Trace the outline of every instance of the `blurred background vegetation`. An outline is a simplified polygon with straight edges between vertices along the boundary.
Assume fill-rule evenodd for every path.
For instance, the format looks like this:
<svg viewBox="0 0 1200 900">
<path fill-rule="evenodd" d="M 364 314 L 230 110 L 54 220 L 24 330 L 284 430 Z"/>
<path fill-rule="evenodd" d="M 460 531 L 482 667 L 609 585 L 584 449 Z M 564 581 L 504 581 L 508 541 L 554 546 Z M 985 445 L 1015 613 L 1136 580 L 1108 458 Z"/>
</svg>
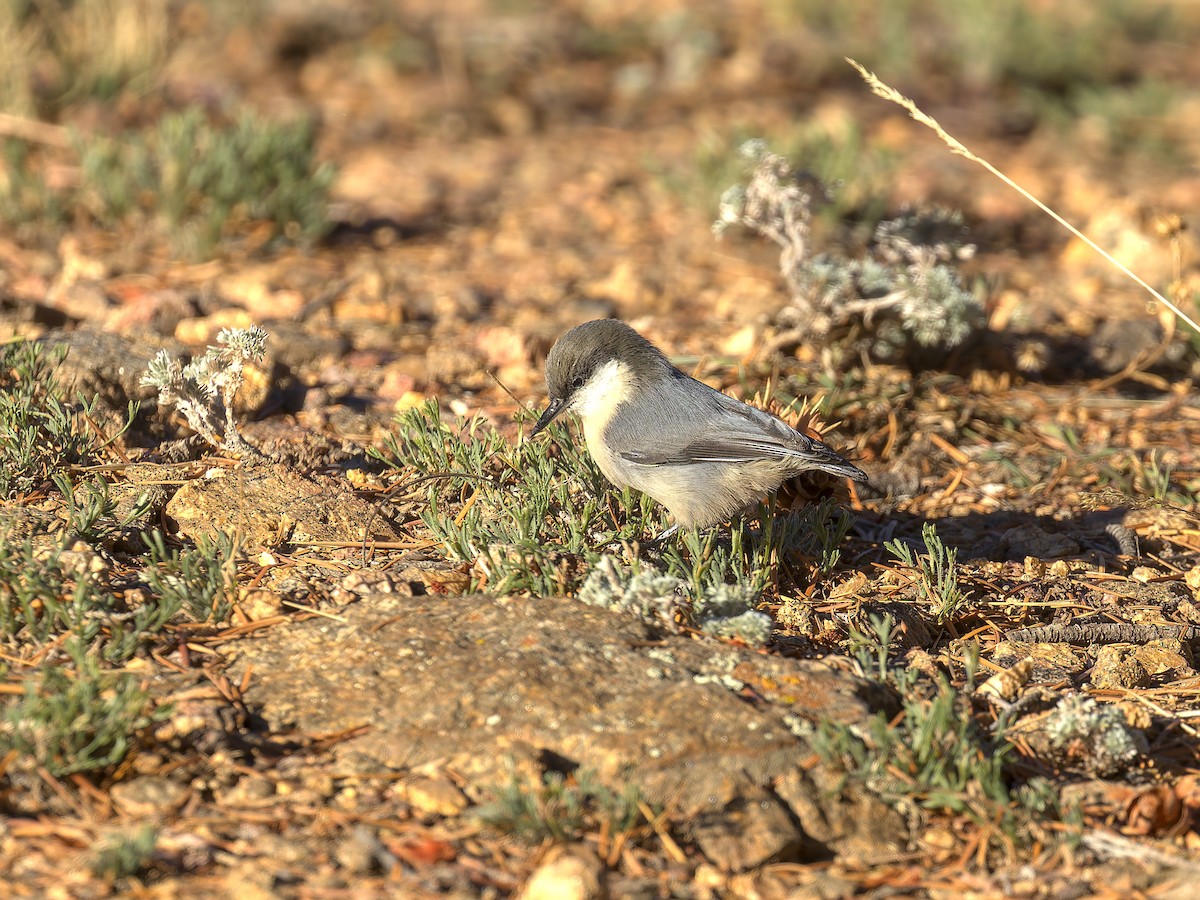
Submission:
<svg viewBox="0 0 1200 900">
<path fill-rule="evenodd" d="M 214 255 L 222 237 L 308 241 L 327 232 L 326 194 L 335 179 L 321 164 L 357 141 L 390 140 L 401 146 L 423 133 L 448 142 L 486 134 L 526 136 L 570 123 L 589 122 L 632 129 L 685 117 L 697 121 L 693 160 L 682 170 L 674 160 L 654 160 L 668 189 L 713 207 L 737 160 L 729 150 L 750 134 L 766 138 L 783 156 L 809 158 L 818 175 L 852 184 L 832 213 L 878 218 L 895 162 L 887 141 L 866 138 L 862 125 L 883 114 L 877 103 L 854 117 L 839 116 L 832 101 L 858 84 L 843 58 L 852 55 L 927 108 L 954 110 L 953 121 L 986 140 L 1059 142 L 1119 170 L 1131 158 L 1141 167 L 1195 165 L 1196 54 L 1200 9 L 1195 3 L 1130 0 L 899 0 L 885 5 L 865 0 L 739 0 L 655 3 L 512 0 L 329 2 L 310 0 L 167 2 L 163 0 L 8 0 L 0 6 L 0 109 L 5 150 L 0 178 L 0 218 L 32 241 L 72 224 L 171 230 L 170 250 L 192 258 Z M 764 120 L 764 101 L 782 105 L 792 118 Z"/>
</svg>

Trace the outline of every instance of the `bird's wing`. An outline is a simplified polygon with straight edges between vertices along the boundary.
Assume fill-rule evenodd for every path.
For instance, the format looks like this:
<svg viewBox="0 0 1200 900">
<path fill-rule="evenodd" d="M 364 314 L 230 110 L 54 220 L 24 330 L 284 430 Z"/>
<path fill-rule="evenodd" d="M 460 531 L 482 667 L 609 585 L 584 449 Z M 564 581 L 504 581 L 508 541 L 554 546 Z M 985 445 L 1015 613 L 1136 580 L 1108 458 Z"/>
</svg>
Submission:
<svg viewBox="0 0 1200 900">
<path fill-rule="evenodd" d="M 798 432 L 776 417 L 735 400 L 698 382 L 692 382 L 705 390 L 691 390 L 681 403 L 678 392 L 665 396 L 657 392 L 639 402 L 640 418 L 637 422 L 619 410 L 610 425 L 605 437 L 616 452 L 630 463 L 655 466 L 719 462 L 732 463 L 762 460 L 796 459 L 799 468 L 820 468 L 857 478 L 864 477 L 861 472 L 825 445 Z"/>
</svg>

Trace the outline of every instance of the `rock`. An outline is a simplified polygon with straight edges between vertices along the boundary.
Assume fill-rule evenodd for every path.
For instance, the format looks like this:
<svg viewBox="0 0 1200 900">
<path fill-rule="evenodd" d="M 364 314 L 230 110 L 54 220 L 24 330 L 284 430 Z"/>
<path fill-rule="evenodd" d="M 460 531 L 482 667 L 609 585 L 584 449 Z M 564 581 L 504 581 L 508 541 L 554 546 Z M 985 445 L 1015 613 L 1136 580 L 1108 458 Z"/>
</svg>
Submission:
<svg viewBox="0 0 1200 900">
<path fill-rule="evenodd" d="M 1186 643 L 1175 639 L 1154 641 L 1138 647 L 1134 651 L 1133 656 L 1152 678 L 1172 681 L 1194 675 L 1190 650 Z"/>
<path fill-rule="evenodd" d="M 413 808 L 422 813 L 448 817 L 458 815 L 467 807 L 468 801 L 459 789 L 443 776 L 435 778 L 418 778 L 411 782 L 398 786 L 398 792 Z"/>
<path fill-rule="evenodd" d="M 211 471 L 210 477 L 195 479 L 182 486 L 167 504 L 166 512 L 183 536 L 194 539 L 221 531 L 229 533 L 239 530 L 250 546 L 275 546 L 293 540 L 325 540 L 360 541 L 369 522 L 373 539 L 397 540 L 398 536 L 384 517 L 376 514 L 373 506 L 357 497 L 343 479 L 331 477 L 306 477 L 287 466 L 258 460 L 246 460 L 236 468 Z"/>
<path fill-rule="evenodd" d="M 385 852 L 376 831 L 362 824 L 354 827 L 339 841 L 334 854 L 338 863 L 344 870 L 357 875 L 367 875 L 378 867 L 380 858 Z"/>
<path fill-rule="evenodd" d="M 1034 684 L 1047 684 L 1077 676 L 1089 666 L 1084 653 L 1068 644 L 1059 642 L 1045 642 L 1031 643 L 1003 640 L 996 644 L 992 653 L 992 661 L 997 665 L 1008 668 L 1026 659 L 1031 659 L 1033 668 L 1028 681 Z"/>
<path fill-rule="evenodd" d="M 1121 644 L 1101 646 L 1091 673 L 1091 685 L 1097 689 L 1127 689 L 1149 686 L 1150 676 L 1144 665 L 1136 658 L 1133 646 Z"/>
<path fill-rule="evenodd" d="M 218 790 L 216 798 L 220 806 L 247 807 L 260 807 L 276 799 L 276 792 L 274 783 L 265 777 L 257 774 L 250 774 L 239 778 L 232 787 L 224 790 Z"/>
<path fill-rule="evenodd" d="M 1081 552 L 1077 542 L 1061 533 L 1051 533 L 1032 523 L 1011 528 L 1001 534 L 998 539 L 999 546 L 988 555 L 993 558 L 1021 560 L 1027 557 L 1035 557 L 1042 560 L 1065 556 L 1073 556 Z"/>
<path fill-rule="evenodd" d="M 251 621 L 255 621 L 272 617 L 279 614 L 282 608 L 282 597 L 278 592 L 261 588 L 257 588 L 247 592 L 239 602 L 239 607 Z"/>
<path fill-rule="evenodd" d="M 250 666 L 254 674 L 243 700 L 275 731 L 333 734 L 371 724 L 362 734 L 330 747 L 331 760 L 343 776 L 435 764 L 453 769 L 471 782 L 469 793 L 488 793 L 519 775 L 539 777 L 548 761 L 592 770 L 600 782 L 618 790 L 632 781 L 650 803 L 671 807 L 680 817 L 705 816 L 705 842 L 726 864 L 741 865 L 791 852 L 803 838 L 784 809 L 763 790 L 811 756 L 811 750 L 788 728 L 798 715 L 860 722 L 883 704 L 877 685 L 817 661 L 764 657 L 748 650 L 677 635 L 660 635 L 634 617 L 562 599 L 412 596 L 370 594 L 339 611 L 340 621 L 324 618 L 290 622 L 222 647 L 234 657 L 228 677 L 236 684 Z M 750 676 L 787 686 L 777 702 L 746 703 L 736 693 Z M 739 844 L 722 822 L 741 822 L 752 834 Z"/>
<path fill-rule="evenodd" d="M 904 852 L 907 839 L 907 831 L 903 816 L 861 784 L 846 780 L 841 773 L 816 766 L 807 770 L 798 768 L 784 775 L 775 785 L 775 794 L 788 805 L 808 839 L 822 847 L 824 855 L 836 855 L 856 866 L 871 867 Z"/>
<path fill-rule="evenodd" d="M 118 811 L 127 816 L 138 818 L 154 817 L 161 818 L 177 811 L 184 803 L 189 792 L 187 787 L 160 776 L 149 775 L 114 785 L 111 790 L 111 796 Z"/>
<path fill-rule="evenodd" d="M 605 895 L 601 882 L 602 867 L 598 858 L 586 847 L 563 847 L 548 855 L 548 859 L 534 872 L 519 895 L 522 900 L 597 900 Z"/>
<path fill-rule="evenodd" d="M 805 835 L 794 822 L 783 804 L 759 788 L 740 796 L 719 810 L 701 814 L 690 826 L 692 836 L 710 862 L 724 871 L 743 871 L 773 861 L 787 860 L 797 855 L 805 841 Z"/>
</svg>

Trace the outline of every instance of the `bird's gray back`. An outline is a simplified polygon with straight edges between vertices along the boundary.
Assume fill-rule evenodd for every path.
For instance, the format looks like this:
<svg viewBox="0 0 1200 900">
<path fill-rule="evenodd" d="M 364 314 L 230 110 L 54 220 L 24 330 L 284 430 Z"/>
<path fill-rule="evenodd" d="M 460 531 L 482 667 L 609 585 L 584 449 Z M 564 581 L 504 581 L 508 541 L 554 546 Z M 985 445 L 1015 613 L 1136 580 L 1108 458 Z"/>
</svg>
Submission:
<svg viewBox="0 0 1200 900">
<path fill-rule="evenodd" d="M 825 446 L 796 431 L 778 418 L 733 399 L 677 371 L 673 376 L 643 389 L 635 403 L 624 404 L 617 409 L 605 432 L 606 443 L 625 460 L 633 464 L 654 466 L 691 465 L 713 462 L 794 461 L 796 472 L 809 468 L 839 469 L 845 462 Z"/>
</svg>

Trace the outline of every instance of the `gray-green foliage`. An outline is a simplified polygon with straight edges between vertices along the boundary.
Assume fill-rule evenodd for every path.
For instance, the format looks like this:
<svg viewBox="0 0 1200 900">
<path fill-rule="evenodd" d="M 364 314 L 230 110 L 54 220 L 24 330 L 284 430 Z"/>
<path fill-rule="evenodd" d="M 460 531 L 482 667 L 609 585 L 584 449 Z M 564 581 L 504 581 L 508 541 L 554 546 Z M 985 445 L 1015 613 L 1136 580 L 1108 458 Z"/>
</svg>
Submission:
<svg viewBox="0 0 1200 900">
<path fill-rule="evenodd" d="M 515 447 L 480 419 L 451 424 L 443 420 L 434 401 L 398 416 L 396 433 L 389 438 L 379 459 L 414 473 L 410 482 L 428 498 L 421 519 L 452 558 L 472 563 L 476 587 L 493 592 L 528 592 L 540 596 L 574 593 L 605 554 L 621 547 L 624 564 L 632 564 L 634 545 L 665 528 L 665 513 L 649 498 L 631 491 L 615 491 L 567 428 L 557 424 L 548 429 L 550 440 L 518 440 Z M 663 547 L 659 561 L 663 574 L 682 581 L 690 598 L 703 598 L 729 582 L 756 599 L 778 579 L 781 567 L 795 556 L 811 558 L 823 569 L 837 563 L 837 545 L 851 523 L 848 515 L 827 502 L 792 514 L 764 516 L 760 528 L 737 520 L 729 530 L 685 531 Z M 451 504 L 452 499 L 466 502 L 463 510 Z"/>
<path fill-rule="evenodd" d="M 604 555 L 595 564 L 577 594 L 579 601 L 607 608 L 635 613 L 648 622 L 672 626 L 681 621 L 694 621 L 701 630 L 717 636 L 740 639 L 753 646 L 761 646 L 769 640 L 773 624 L 771 617 L 754 609 L 761 597 L 743 586 L 721 582 L 707 586 L 701 593 L 688 600 L 688 585 L 681 579 L 662 572 L 650 565 L 635 563 L 627 568 L 613 556 Z"/>
<path fill-rule="evenodd" d="M 889 801 L 909 800 L 934 813 L 965 814 L 986 829 L 984 838 L 990 847 L 1003 851 L 1037 840 L 1048 841 L 1063 833 L 1043 826 L 1047 819 L 1073 820 L 1074 812 L 1061 804 L 1051 784 L 1037 776 L 1017 785 L 1006 764 L 1015 753 L 1009 734 L 1011 724 L 1004 714 L 987 730 L 975 721 L 971 698 L 975 690 L 979 651 L 975 643 L 964 647 L 965 682 L 958 688 L 941 674 L 932 683 L 917 670 L 893 663 L 895 623 L 890 616 L 872 616 L 867 630 L 852 625 L 848 643 L 865 676 L 891 687 L 900 697 L 902 713 L 878 712 L 864 726 L 825 719 L 814 728 L 799 722 L 796 729 L 813 742 L 814 748 L 823 758 Z"/>
<path fill-rule="evenodd" d="M 317 239 L 328 229 L 327 196 L 334 174 L 332 167 L 315 163 L 315 132 L 311 121 L 273 122 L 245 112 L 227 126 L 212 125 L 199 108 L 167 114 L 149 132 L 131 132 L 111 141 L 99 138 L 77 141 L 85 187 L 78 200 L 100 223 L 111 225 L 137 215 L 170 230 L 177 250 L 193 257 L 206 257 L 230 228 L 251 221 L 269 221 L 275 234 L 296 242 Z"/>
<path fill-rule="evenodd" d="M 99 576 L 89 564 L 92 553 L 66 548 L 50 538 L 43 540 L 36 534 L 21 534 L 12 522 L 0 522 L 0 634 L 7 643 L 44 645 L 64 634 L 74 634 L 88 644 L 100 635 L 106 618 L 115 607 L 115 598 L 104 587 Z"/>
<path fill-rule="evenodd" d="M 547 429 L 554 440 L 521 440 L 514 446 L 480 419 L 450 424 L 442 420 L 436 401 L 431 401 L 398 417 L 396 433 L 388 438 L 382 458 L 390 464 L 412 469 L 417 477 L 432 478 L 424 492 L 428 500 L 421 519 L 453 558 L 475 563 L 477 586 L 496 592 L 529 592 L 540 596 L 573 592 L 588 564 L 598 559 L 605 544 L 644 540 L 648 531 L 659 530 L 666 524 L 649 499 L 612 492 L 600 471 L 560 424 Z M 474 500 L 464 512 L 454 514 L 446 505 L 451 497 Z"/>
<path fill-rule="evenodd" d="M 933 606 L 933 611 L 939 623 L 951 619 L 963 611 L 970 599 L 959 583 L 956 565 L 958 549 L 946 547 L 938 535 L 935 524 L 926 522 L 922 527 L 922 537 L 928 552 L 923 554 L 917 553 L 907 544 L 899 539 L 886 542 L 885 547 L 906 565 L 918 571 L 921 588 Z"/>
<path fill-rule="evenodd" d="M 181 609 L 194 622 L 225 622 L 231 615 L 233 584 L 228 570 L 235 552 L 234 539 L 219 530 L 213 538 L 201 536 L 193 550 L 167 549 L 161 532 L 156 530 L 143 536 L 150 553 L 148 563 L 142 574 L 155 593 L 158 605 L 164 610 L 172 610 L 168 618 Z"/>
<path fill-rule="evenodd" d="M 152 862 L 158 839 L 158 830 L 153 823 L 145 822 L 132 831 L 123 832 L 108 839 L 95 849 L 91 864 L 92 871 L 98 876 L 118 880 L 133 877 L 142 872 Z"/>
<path fill-rule="evenodd" d="M 78 641 L 112 663 L 125 663 L 185 613 L 189 621 L 210 622 L 226 620 L 232 608 L 227 568 L 234 552 L 231 539 L 223 535 L 211 540 L 201 540 L 195 550 L 168 551 L 159 532 L 143 536 L 149 550 L 143 577 L 150 591 L 125 591 L 133 583 L 116 573 L 103 551 L 89 544 L 124 526 L 112 516 L 112 505 L 102 481 L 75 487 L 60 478 L 60 485 L 68 499 L 66 528 L 53 520 L 8 513 L 0 515 L 0 641 L 13 648 L 53 646 L 64 639 Z"/>
<path fill-rule="evenodd" d="M 635 614 L 646 621 L 673 626 L 689 616 L 684 582 L 649 565 L 643 566 L 636 562 L 627 570 L 615 556 L 603 555 L 591 568 L 590 572 L 579 589 L 577 599 L 587 604 Z"/>
<path fill-rule="evenodd" d="M 90 544 L 95 544 L 129 528 L 132 523 L 142 518 L 148 511 L 151 501 L 147 493 L 138 496 L 121 517 L 117 517 L 117 504 L 110 495 L 110 485 L 102 478 L 97 476 L 77 484 L 65 473 L 56 473 L 52 479 L 66 505 L 66 533 L 69 538 L 78 539 Z"/>
<path fill-rule="evenodd" d="M 813 211 L 815 217 L 840 228 L 850 219 L 855 223 L 854 231 L 869 233 L 884 215 L 897 163 L 895 154 L 879 144 L 868 141 L 862 130 L 849 122 L 833 127 L 822 121 L 805 120 L 771 133 L 771 143 L 779 148 L 779 156 L 802 161 L 804 169 L 825 184 L 837 186 L 837 191 L 825 192 Z M 710 209 L 721 193 L 744 176 L 746 159 L 730 152 L 730 147 L 743 147 L 755 132 L 747 127 L 736 125 L 727 130 L 700 136 L 690 166 L 661 164 L 656 174 L 670 190 L 687 202 Z"/>
<path fill-rule="evenodd" d="M 20 341 L 3 345 L 0 351 L 0 497 L 25 494 L 50 483 L 54 475 L 62 472 L 69 466 L 93 462 L 103 443 L 84 419 L 91 413 L 95 400 L 78 399 L 69 403 L 54 371 L 66 356 L 66 349 L 61 347 L 50 349 L 36 343 Z"/>
<path fill-rule="evenodd" d="M 735 224 L 776 244 L 780 251 L 780 271 L 791 298 L 779 315 L 779 325 L 808 339 L 853 326 L 864 348 L 881 359 L 903 359 L 915 363 L 943 357 L 982 329 L 984 323 L 980 299 L 963 285 L 954 264 L 973 255 L 974 247 L 964 242 L 961 215 L 940 210 L 880 221 L 866 257 L 851 258 L 836 254 L 813 254 L 810 246 L 813 213 L 827 203 L 828 190 L 815 176 L 795 170 L 786 158 L 769 151 L 764 141 L 750 140 L 739 151 L 752 167 L 748 178 L 724 191 L 714 231 L 719 235 Z"/>
<path fill-rule="evenodd" d="M 205 353 L 185 366 L 162 349 L 149 364 L 140 384 L 158 389 L 160 405 L 174 405 L 186 418 L 190 427 L 216 447 L 233 452 L 244 452 L 250 449 L 240 434 L 234 415 L 234 399 L 243 381 L 245 362 L 262 360 L 265 353 L 267 332 L 258 325 L 242 329 L 222 329 L 217 336 L 217 346 L 210 345 Z"/>
<path fill-rule="evenodd" d="M 480 819 L 493 828 L 515 834 L 533 843 L 545 840 L 564 842 L 576 840 L 589 829 L 604 828 L 610 837 L 631 832 L 641 823 L 641 795 L 636 785 L 629 784 L 619 794 L 600 783 L 593 772 L 580 769 L 569 778 L 557 772 L 546 772 L 541 783 L 526 783 L 515 780 L 497 792 L 496 800 L 482 807 L 478 813 Z"/>
<path fill-rule="evenodd" d="M 1009 802 L 1008 784 L 1003 765 L 1010 746 L 1001 734 L 989 739 L 981 733 L 970 716 L 969 699 L 943 679 L 931 690 L 921 689 L 914 680 L 904 680 L 902 692 L 903 715 L 893 720 L 879 713 L 869 721 L 863 737 L 845 724 L 827 721 L 819 725 L 814 740 L 816 750 L 827 760 L 836 761 L 878 793 L 890 798 L 910 797 L 929 810 L 970 814 L 980 821 L 991 821 L 998 810 L 1006 810 Z"/>
<path fill-rule="evenodd" d="M 52 189 L 34 168 L 34 161 L 28 144 L 18 139 L 6 139 L 0 142 L 0 155 L 4 161 L 0 171 L 0 220 L 11 226 L 17 227 L 35 224 L 61 224 L 66 216 L 61 196 Z"/>
<path fill-rule="evenodd" d="M 267 222 L 273 237 L 304 244 L 320 237 L 330 228 L 327 201 L 335 170 L 316 161 L 314 125 L 311 121 L 275 122 L 246 112 L 227 125 L 211 123 L 199 107 L 164 115 L 153 127 L 109 138 L 99 135 L 73 136 L 81 174 L 78 185 L 50 191 L 25 148 L 5 149 L 9 173 L 0 180 L 0 215 L 11 224 L 35 222 L 60 225 L 75 217 L 87 216 L 106 229 L 138 228 L 140 238 L 146 234 L 169 239 L 176 253 L 193 258 L 209 258 L 220 241 L 251 223 Z"/>
<path fill-rule="evenodd" d="M 12 750 L 31 758 L 56 776 L 107 769 L 123 760 L 137 733 L 151 725 L 160 713 L 148 711 L 149 697 L 132 675 L 104 672 L 96 657 L 85 650 L 78 640 L 66 644 L 74 665 L 70 667 L 45 665 L 38 677 L 27 679 L 24 698 L 6 708 L 0 732 L 0 756 Z"/>
<path fill-rule="evenodd" d="M 1115 706 L 1098 704 L 1094 699 L 1083 694 L 1073 693 L 1062 698 L 1045 720 L 1044 729 L 1050 740 L 1051 748 L 1057 751 L 1070 751 L 1072 758 L 1082 759 L 1088 774 L 1101 777 L 1113 776 L 1130 768 L 1146 750 L 1145 737 L 1129 726 L 1123 712 Z"/>
</svg>

